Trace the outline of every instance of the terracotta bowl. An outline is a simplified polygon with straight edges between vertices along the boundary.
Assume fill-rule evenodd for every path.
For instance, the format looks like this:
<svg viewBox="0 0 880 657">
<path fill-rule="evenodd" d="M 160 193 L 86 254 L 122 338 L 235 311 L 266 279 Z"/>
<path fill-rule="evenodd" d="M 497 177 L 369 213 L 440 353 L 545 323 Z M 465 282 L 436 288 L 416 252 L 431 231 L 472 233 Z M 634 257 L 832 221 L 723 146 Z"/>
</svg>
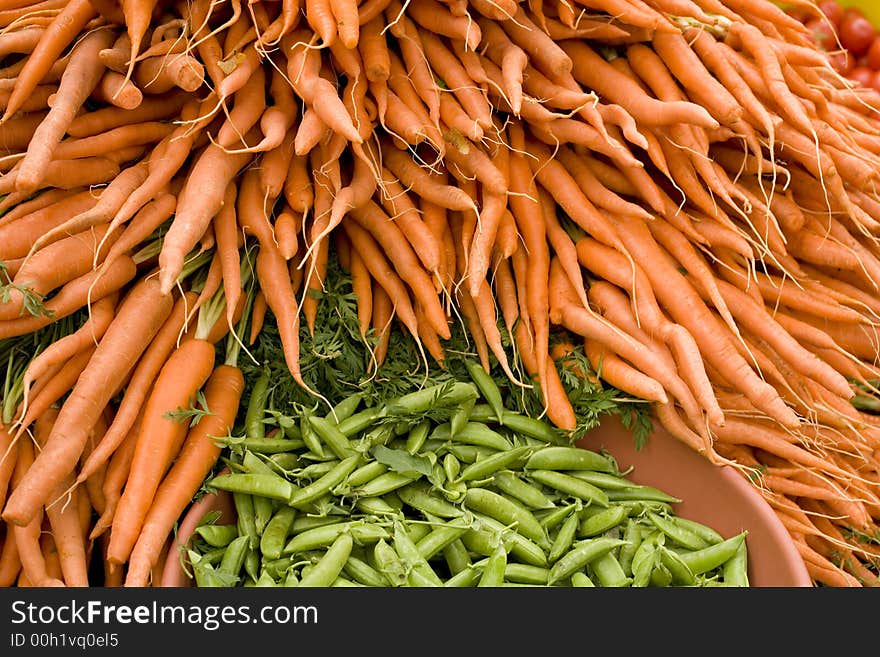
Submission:
<svg viewBox="0 0 880 657">
<path fill-rule="evenodd" d="M 754 587 L 812 587 L 813 583 L 799 554 L 787 531 L 773 510 L 756 489 L 738 472 L 730 466 L 716 466 L 660 428 L 653 432 L 642 449 L 636 450 L 633 436 L 616 417 L 610 417 L 578 442 L 581 447 L 598 451 L 604 449 L 614 456 L 622 470 L 633 467 L 627 478 L 637 483 L 654 486 L 682 500 L 674 506 L 675 514 L 709 525 L 726 538 L 748 529 L 746 541 L 749 555 L 748 569 L 750 585 Z"/>
</svg>

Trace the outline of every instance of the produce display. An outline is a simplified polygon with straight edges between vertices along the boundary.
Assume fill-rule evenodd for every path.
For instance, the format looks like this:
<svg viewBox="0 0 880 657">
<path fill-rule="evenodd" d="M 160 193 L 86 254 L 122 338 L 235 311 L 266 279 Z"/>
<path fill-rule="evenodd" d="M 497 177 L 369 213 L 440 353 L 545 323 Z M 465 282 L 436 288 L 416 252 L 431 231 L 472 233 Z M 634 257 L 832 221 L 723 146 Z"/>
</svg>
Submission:
<svg viewBox="0 0 880 657">
<path fill-rule="evenodd" d="M 0 0 L 0 358 L 5 371 L 0 402 L 0 586 L 154 585 L 163 559 L 185 557 L 201 584 L 340 583 L 394 577 L 395 558 L 406 566 L 407 583 L 528 583 L 544 578 L 557 585 L 742 583 L 744 535 L 720 538 L 702 527 L 701 543 L 684 544 L 662 528 L 681 525 L 665 499 L 610 504 L 626 473 L 535 466 L 545 434 L 566 450 L 611 412 L 625 418 L 641 441 L 658 425 L 715 465 L 730 465 L 753 483 L 784 525 L 817 586 L 858 587 L 880 583 L 880 448 L 878 326 L 880 315 L 880 92 L 850 78 L 817 36 L 815 18 L 832 27 L 857 58 L 871 54 L 864 23 L 808 0 L 781 5 L 765 0 L 492 0 L 293 0 L 229 1 Z M 214 489 L 241 496 L 235 528 L 206 521 L 188 555 L 170 554 L 175 526 L 195 498 Z M 473 384 L 482 375 L 504 392 L 501 402 L 487 394 L 456 411 L 388 421 L 392 401 Z M 553 509 L 513 504 L 502 482 L 514 476 L 554 503 Z M 379 413 L 356 431 L 341 433 L 331 411 L 351 398 L 350 413 Z M 557 485 L 561 476 L 604 490 L 607 508 Z M 508 457 L 502 475 L 460 481 L 464 470 Z M 407 503 L 406 492 L 425 494 L 458 512 L 445 516 Z M 465 553 L 429 547 L 460 530 Z M 598 517 L 618 519 L 597 536 L 583 531 Z M 637 542 L 651 552 L 643 563 L 623 556 Z M 288 549 L 313 529 L 323 542 Z M 458 444 L 471 430 L 494 444 Z M 257 541 L 273 521 L 273 551 Z M 598 539 L 615 545 L 603 556 L 592 553 Z M 721 550 L 734 562 L 701 559 Z M 273 455 L 252 446 L 284 446 Z"/>
</svg>

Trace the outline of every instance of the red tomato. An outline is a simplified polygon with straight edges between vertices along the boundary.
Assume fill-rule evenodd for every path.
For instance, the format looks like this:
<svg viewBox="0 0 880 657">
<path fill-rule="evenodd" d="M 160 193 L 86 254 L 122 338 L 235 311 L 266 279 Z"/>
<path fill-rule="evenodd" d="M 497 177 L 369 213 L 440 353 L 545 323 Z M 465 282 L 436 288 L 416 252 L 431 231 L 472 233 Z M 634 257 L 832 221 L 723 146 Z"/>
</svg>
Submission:
<svg viewBox="0 0 880 657">
<path fill-rule="evenodd" d="M 841 45 L 857 56 L 866 52 L 873 42 L 876 36 L 876 31 L 873 25 L 868 19 L 861 15 L 854 13 L 845 13 L 839 27 L 839 36 Z"/>
<path fill-rule="evenodd" d="M 818 18 L 812 18 L 804 24 L 809 30 L 814 43 L 821 49 L 826 50 L 838 50 L 837 36 L 834 30 L 825 19 Z"/>
<path fill-rule="evenodd" d="M 818 8 L 831 22 L 836 28 L 839 24 L 844 14 L 844 8 L 835 0 L 824 0 L 818 3 Z"/>
<path fill-rule="evenodd" d="M 874 69 L 880 69 L 880 37 L 875 37 L 865 56 L 867 65 Z"/>
<path fill-rule="evenodd" d="M 876 72 L 870 68 L 862 66 L 857 66 L 850 71 L 847 77 L 856 82 L 863 87 L 872 87 Z"/>
</svg>

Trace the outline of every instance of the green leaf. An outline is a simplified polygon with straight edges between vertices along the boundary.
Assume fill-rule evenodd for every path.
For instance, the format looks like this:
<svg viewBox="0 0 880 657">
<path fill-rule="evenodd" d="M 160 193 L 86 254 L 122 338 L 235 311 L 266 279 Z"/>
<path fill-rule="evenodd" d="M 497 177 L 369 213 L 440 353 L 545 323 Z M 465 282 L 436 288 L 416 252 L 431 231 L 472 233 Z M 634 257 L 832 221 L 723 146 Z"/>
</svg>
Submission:
<svg viewBox="0 0 880 657">
<path fill-rule="evenodd" d="M 383 445 L 378 445 L 372 448 L 371 452 L 374 458 L 379 462 L 387 466 L 390 470 L 404 474 L 420 474 L 426 476 L 431 476 L 433 469 L 431 461 L 427 456 L 419 455 L 413 455 L 404 450 L 389 448 Z"/>
</svg>

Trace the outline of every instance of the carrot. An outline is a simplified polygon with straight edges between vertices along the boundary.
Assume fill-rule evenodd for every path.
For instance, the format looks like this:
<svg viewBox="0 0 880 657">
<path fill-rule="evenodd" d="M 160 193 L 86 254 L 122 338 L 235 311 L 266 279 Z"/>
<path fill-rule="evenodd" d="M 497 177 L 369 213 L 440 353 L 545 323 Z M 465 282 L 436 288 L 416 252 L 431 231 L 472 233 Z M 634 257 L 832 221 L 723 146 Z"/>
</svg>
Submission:
<svg viewBox="0 0 880 657">
<path fill-rule="evenodd" d="M 0 551 L 0 586 L 7 587 L 11 587 L 15 582 L 21 569 L 21 564 L 13 531 L 11 529 L 6 532 Z"/>
<path fill-rule="evenodd" d="M 189 430 L 179 454 L 173 465 L 163 479 L 157 490 L 131 553 L 125 580 L 125 586 L 146 586 L 150 568 L 154 565 L 163 544 L 171 532 L 175 523 L 199 488 L 220 455 L 221 447 L 212 438 L 225 435 L 229 432 L 235 420 L 244 385 L 242 373 L 236 366 L 222 363 L 214 369 L 205 386 L 206 410 L 211 412 Z"/>
<path fill-rule="evenodd" d="M 195 245 L 222 206 L 227 187 L 240 170 L 251 158 L 251 154 L 229 154 L 219 146 L 210 143 L 199 156 L 189 174 L 178 199 L 174 219 L 163 239 L 163 244 L 159 259 L 161 289 L 165 295 L 170 291 L 180 273 L 185 256 Z"/>
<path fill-rule="evenodd" d="M 47 571 L 45 559 L 40 548 L 40 537 L 43 518 L 43 509 L 42 504 L 35 512 L 34 517 L 25 524 L 7 524 L 7 536 L 11 535 L 15 542 L 21 567 L 21 575 L 25 576 L 34 586 L 64 586 L 63 582 L 59 579 L 50 577 Z M 16 464 L 12 495 L 34 463 L 34 452 L 32 443 L 28 441 L 19 441 L 17 445 L 19 453 Z"/>
<path fill-rule="evenodd" d="M 185 52 L 168 56 L 162 55 L 156 55 L 136 62 L 131 78 L 137 87 L 147 94 L 159 94 L 178 89 L 191 93 L 196 91 L 204 84 L 205 76 L 205 69 L 202 63 L 195 57 Z"/>
<path fill-rule="evenodd" d="M 4 123 L 16 113 L 46 73 L 57 60 L 66 47 L 71 43 L 84 27 L 97 13 L 89 0 L 73 0 L 65 3 L 63 9 L 46 28 L 38 43 L 25 61 L 24 66 L 15 81 L 12 94 L 0 120 L 0 124 Z"/>
<path fill-rule="evenodd" d="M 190 95 L 182 90 L 176 89 L 168 93 L 145 96 L 141 103 L 134 109 L 124 109 L 116 107 L 102 107 L 90 112 L 80 114 L 75 117 L 68 127 L 67 133 L 72 137 L 81 138 L 103 133 L 124 125 L 156 121 L 178 116 L 184 106 L 190 99 Z"/>
<path fill-rule="evenodd" d="M 108 560 L 120 564 L 127 562 L 162 478 L 179 450 L 187 432 L 188 422 L 172 416 L 174 412 L 189 408 L 194 403 L 196 395 L 213 371 L 215 353 L 213 344 L 198 335 L 192 339 L 183 342 L 173 351 L 159 372 L 145 406 L 131 467 L 122 496 L 119 501 L 111 533 L 107 556 Z"/>
<path fill-rule="evenodd" d="M 25 315 L 28 311 L 28 297 L 42 299 L 50 292 L 92 271 L 94 259 L 103 260 L 102 254 L 97 251 L 98 245 L 106 233 L 108 224 L 89 229 L 53 243 L 26 259 L 13 278 L 0 303 L 0 320 L 13 319 Z"/>
<path fill-rule="evenodd" d="M 441 177 L 418 165 L 405 152 L 392 148 L 384 148 L 382 155 L 382 163 L 392 173 L 396 176 L 403 185 L 425 200 L 450 210 L 467 211 L 476 209 L 473 199 L 465 192 L 456 186 L 446 184 L 440 180 Z"/>
<path fill-rule="evenodd" d="M 262 330 L 264 323 L 266 314 L 268 307 L 265 295 L 260 288 L 254 296 L 250 321 L 249 344 L 253 344 L 256 340 Z"/>
<path fill-rule="evenodd" d="M 121 495 L 130 469 L 139 430 L 143 415 L 142 407 L 133 425 L 107 463 L 107 467 L 102 485 L 102 490 L 105 501 L 105 508 L 95 523 L 89 535 L 90 541 L 103 536 L 112 525 Z M 106 535 L 107 545 L 102 548 L 105 552 L 104 557 L 105 565 L 113 565 L 106 557 L 106 550 L 109 545 L 109 535 Z"/>
<path fill-rule="evenodd" d="M 92 271 L 65 284 L 53 297 L 43 304 L 44 314 L 37 316 L 31 316 L 0 322 L 0 339 L 26 334 L 37 330 L 72 314 L 89 303 L 100 299 L 107 295 L 120 290 L 136 276 L 136 265 L 130 256 L 122 256 L 109 266 L 99 279 L 98 272 Z"/>
<path fill-rule="evenodd" d="M 373 279 L 372 292 L 373 301 L 371 323 L 371 337 L 375 339 L 375 344 L 373 348 L 373 362 L 378 370 L 384 361 L 387 353 L 391 332 L 391 324 L 396 311 L 390 296 L 377 280 Z"/>
<path fill-rule="evenodd" d="M 20 163 L 14 186 L 19 191 L 30 192 L 35 191 L 46 178 L 47 168 L 53 157 L 54 152 L 75 115 L 91 92 L 97 85 L 104 70 L 97 58 L 97 52 L 111 43 L 112 31 L 104 29 L 91 32 L 82 38 L 72 50 L 70 61 L 62 75 L 57 94 L 47 116 L 36 129 L 25 156 Z"/>
<path fill-rule="evenodd" d="M 175 301 L 171 311 L 136 364 L 110 426 L 99 443 L 83 462 L 76 483 L 81 483 L 94 474 L 100 466 L 108 462 L 111 456 L 118 448 L 133 425 L 153 386 L 157 375 L 187 327 L 187 317 L 191 316 L 190 312 L 198 296 L 192 292 L 188 292 Z"/>
<path fill-rule="evenodd" d="M 12 427 L 4 424 L 0 424 L 0 504 L 5 504 L 6 497 L 9 488 L 9 484 L 13 474 L 18 453 L 15 445 Z"/>
<path fill-rule="evenodd" d="M 61 409 L 58 420 L 44 447 L 7 501 L 2 516 L 8 522 L 23 526 L 33 519 L 41 506 L 50 501 L 49 496 L 55 484 L 78 460 L 88 438 L 88 434 L 114 392 L 114 387 L 105 385 L 107 381 L 118 381 L 125 377 L 171 311 L 172 303 L 170 297 L 162 295 L 155 278 L 145 278 L 128 293 L 89 362 Z"/>
<path fill-rule="evenodd" d="M 119 0 L 130 45 L 130 56 L 125 79 L 130 79 L 134 69 L 137 56 L 140 52 L 143 40 L 151 26 L 154 10 L 157 6 L 159 0 Z"/>
</svg>

